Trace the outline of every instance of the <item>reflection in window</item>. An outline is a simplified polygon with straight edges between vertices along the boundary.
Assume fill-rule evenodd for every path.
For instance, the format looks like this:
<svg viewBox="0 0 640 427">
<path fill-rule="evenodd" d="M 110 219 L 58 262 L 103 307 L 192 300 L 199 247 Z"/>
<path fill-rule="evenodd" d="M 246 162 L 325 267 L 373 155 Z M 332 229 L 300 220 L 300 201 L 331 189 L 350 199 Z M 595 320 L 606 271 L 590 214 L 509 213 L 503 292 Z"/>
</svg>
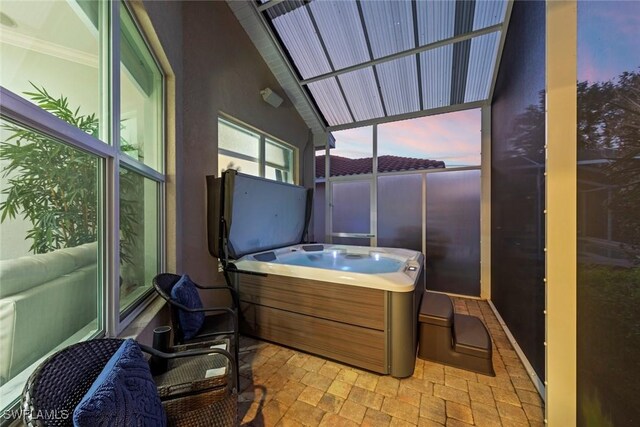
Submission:
<svg viewBox="0 0 640 427">
<path fill-rule="evenodd" d="M 38 91 L 45 91 L 62 106 L 64 98 L 77 110 L 74 116 L 92 116 L 96 124 L 94 134 L 97 138 L 97 123 L 100 119 L 101 103 L 105 99 L 100 92 L 100 30 L 99 26 L 101 9 L 99 1 L 68 2 L 64 1 L 29 2 L 21 1 L 1 1 L 0 8 L 3 18 L 0 41 L 0 50 L 2 54 L 2 65 L 0 69 L 0 84 L 4 87 L 32 102 L 38 104 Z M 83 121 L 73 121 L 72 124 L 82 128 Z"/>
<path fill-rule="evenodd" d="M 578 6 L 578 136 L 578 284 L 578 417 L 580 425 L 605 425 L 628 426 L 636 425 L 640 415 L 637 398 L 640 393 L 640 337 L 638 333 L 640 322 L 640 215 L 640 71 L 637 60 L 640 56 L 640 48 L 637 42 L 640 31 L 640 3 L 619 1 L 609 2 L 579 1 Z"/>
<path fill-rule="evenodd" d="M 160 264 L 159 231 L 159 208 L 158 183 L 126 168 L 121 167 L 120 174 L 120 312 L 124 311 L 131 306 L 151 289 L 153 277 L 159 273 Z"/>
<path fill-rule="evenodd" d="M 97 311 L 102 299 L 98 245 L 97 241 L 102 223 L 98 175 L 99 159 L 31 129 L 0 119 L 0 299 L 0 408 L 4 408 L 18 396 L 29 374 L 40 359 L 57 348 L 74 343 L 96 333 L 100 328 Z"/>
<path fill-rule="evenodd" d="M 219 174 L 225 170 L 229 169 L 233 169 L 246 174 L 260 176 L 260 169 L 259 165 L 260 161 L 260 136 L 253 132 L 249 131 L 222 119 L 218 119 L 218 156 Z"/>
<path fill-rule="evenodd" d="M 121 151 L 158 171 L 162 171 L 162 75 L 134 22 L 123 4 L 121 7 L 120 55 L 121 59 L 120 67 L 121 83 L 121 138 L 120 147 Z"/>
<path fill-rule="evenodd" d="M 285 144 L 268 137 L 257 131 L 250 130 L 239 124 L 220 118 L 218 118 L 218 174 L 228 169 L 233 169 L 246 174 L 263 177 L 281 182 L 294 183 L 295 179 L 295 165 L 294 150 Z"/>
<path fill-rule="evenodd" d="M 274 141 L 266 139 L 265 158 L 265 177 L 271 179 L 282 182 L 293 183 L 293 151 L 290 149 Z"/>
</svg>

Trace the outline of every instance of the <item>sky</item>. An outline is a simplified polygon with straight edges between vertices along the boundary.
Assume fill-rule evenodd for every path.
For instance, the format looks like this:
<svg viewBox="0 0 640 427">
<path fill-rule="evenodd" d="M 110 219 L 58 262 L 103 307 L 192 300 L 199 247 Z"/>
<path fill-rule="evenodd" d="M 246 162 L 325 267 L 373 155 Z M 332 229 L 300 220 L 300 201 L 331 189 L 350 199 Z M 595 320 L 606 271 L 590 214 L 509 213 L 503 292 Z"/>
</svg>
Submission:
<svg viewBox="0 0 640 427">
<path fill-rule="evenodd" d="M 637 71 L 640 66 L 640 43 L 638 39 L 638 29 L 640 29 L 640 1 L 633 0 L 629 1 L 578 1 L 578 81 L 601 82 L 614 80 L 624 71 Z"/>
<path fill-rule="evenodd" d="M 378 156 L 391 155 L 444 161 L 447 167 L 480 165 L 481 129 L 481 115 L 479 109 L 474 109 L 389 123 L 378 125 Z M 351 158 L 372 157 L 372 143 L 373 136 L 372 126 L 333 132 L 336 142 L 336 148 L 331 150 L 331 154 Z"/>
</svg>

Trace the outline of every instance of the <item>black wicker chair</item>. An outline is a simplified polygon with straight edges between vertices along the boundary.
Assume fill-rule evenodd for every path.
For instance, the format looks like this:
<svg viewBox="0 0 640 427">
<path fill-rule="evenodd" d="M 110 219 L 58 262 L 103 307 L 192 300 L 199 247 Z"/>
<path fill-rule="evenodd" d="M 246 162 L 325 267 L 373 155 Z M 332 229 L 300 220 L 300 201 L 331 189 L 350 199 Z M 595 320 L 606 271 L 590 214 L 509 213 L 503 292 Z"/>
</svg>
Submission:
<svg viewBox="0 0 640 427">
<path fill-rule="evenodd" d="M 223 361 L 233 362 L 231 354 L 224 350 L 210 348 L 210 343 L 175 348 L 176 352 L 163 353 L 141 344 L 142 350 L 154 356 L 169 359 L 166 373 L 154 376 L 160 398 L 167 416 L 168 426 L 237 426 L 237 389 L 234 373 L 227 369 L 224 375 L 205 378 L 205 371 L 223 365 L 232 369 L 236 364 Z M 105 365 L 122 344 L 123 339 L 96 339 L 72 345 L 52 355 L 35 370 L 26 383 L 22 397 L 23 422 L 28 426 L 73 426 L 72 415 L 75 408 L 101 372 Z M 211 357 L 212 352 L 223 356 Z"/>
<path fill-rule="evenodd" d="M 161 273 L 154 277 L 153 286 L 158 294 L 169 303 L 171 311 L 171 321 L 174 333 L 174 344 L 185 344 L 201 342 L 225 336 L 232 336 L 236 364 L 239 359 L 239 345 L 238 296 L 236 290 L 229 286 L 203 286 L 193 282 L 198 289 L 207 290 L 228 290 L 232 298 L 234 307 L 205 307 L 201 309 L 191 309 L 174 300 L 171 296 L 171 291 L 174 285 L 180 280 L 181 276 L 169 273 Z M 198 334 L 193 338 L 186 341 L 180 324 L 178 314 L 180 310 L 192 312 L 199 312 L 212 313 L 205 316 L 205 321 Z M 238 365 L 235 365 L 236 379 L 239 383 Z"/>
</svg>

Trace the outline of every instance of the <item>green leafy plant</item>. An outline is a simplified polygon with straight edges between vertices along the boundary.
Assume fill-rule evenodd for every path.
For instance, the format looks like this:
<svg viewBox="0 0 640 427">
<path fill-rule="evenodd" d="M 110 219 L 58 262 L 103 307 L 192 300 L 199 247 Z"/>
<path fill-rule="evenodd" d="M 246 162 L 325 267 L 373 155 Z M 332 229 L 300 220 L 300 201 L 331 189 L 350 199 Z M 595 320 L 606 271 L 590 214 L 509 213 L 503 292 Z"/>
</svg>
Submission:
<svg viewBox="0 0 640 427">
<path fill-rule="evenodd" d="M 30 251 L 36 254 L 49 252 L 57 249 L 76 246 L 97 240 L 98 226 L 99 168 L 97 159 L 77 149 L 32 130 L 6 121 L 1 127 L 8 135 L 0 144 L 0 159 L 4 164 L 1 173 L 8 180 L 1 193 L 7 197 L 0 205 L 0 223 L 20 216 L 32 225 L 25 237 L 32 240 Z M 40 107 L 94 137 L 98 137 L 99 121 L 95 114 L 80 115 L 80 108 L 72 109 L 66 97 L 54 97 L 43 88 L 32 84 L 34 91 L 23 93 Z M 140 189 L 132 173 L 124 173 L 120 181 L 121 192 L 128 194 L 126 206 L 121 209 L 121 261 L 130 262 L 130 250 L 135 243 L 138 220 L 136 211 L 141 203 L 137 193 Z M 128 146 L 127 142 L 123 140 L 121 146 Z"/>
</svg>

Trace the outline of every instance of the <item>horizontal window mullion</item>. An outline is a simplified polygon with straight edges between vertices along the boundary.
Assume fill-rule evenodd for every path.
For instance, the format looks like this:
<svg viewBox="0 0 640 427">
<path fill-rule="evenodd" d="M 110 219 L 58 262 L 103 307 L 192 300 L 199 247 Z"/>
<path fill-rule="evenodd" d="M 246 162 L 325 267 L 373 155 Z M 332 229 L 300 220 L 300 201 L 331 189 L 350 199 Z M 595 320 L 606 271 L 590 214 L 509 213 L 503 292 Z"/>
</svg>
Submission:
<svg viewBox="0 0 640 427">
<path fill-rule="evenodd" d="M 269 162 L 265 162 L 265 166 L 272 167 L 272 168 L 281 170 L 289 172 L 289 168 L 285 165 Z"/>
<path fill-rule="evenodd" d="M 74 147 L 98 156 L 103 158 L 110 157 L 114 157 L 116 153 L 115 148 L 77 128 L 67 123 L 61 119 L 19 96 L 0 85 L 0 105 L 2 112 L 2 116 L 54 138 L 62 141 Z"/>
<path fill-rule="evenodd" d="M 222 154 L 230 157 L 234 157 L 243 160 L 251 161 L 252 162 L 259 163 L 259 158 L 258 158 L 237 152 L 229 150 L 222 148 L 218 148 L 219 154 Z"/>
<path fill-rule="evenodd" d="M 133 171 L 138 173 L 143 176 L 157 182 L 165 182 L 165 175 L 155 170 L 147 165 L 143 164 L 136 160 L 126 155 L 120 155 L 120 163 L 125 166 L 129 169 Z"/>
</svg>

